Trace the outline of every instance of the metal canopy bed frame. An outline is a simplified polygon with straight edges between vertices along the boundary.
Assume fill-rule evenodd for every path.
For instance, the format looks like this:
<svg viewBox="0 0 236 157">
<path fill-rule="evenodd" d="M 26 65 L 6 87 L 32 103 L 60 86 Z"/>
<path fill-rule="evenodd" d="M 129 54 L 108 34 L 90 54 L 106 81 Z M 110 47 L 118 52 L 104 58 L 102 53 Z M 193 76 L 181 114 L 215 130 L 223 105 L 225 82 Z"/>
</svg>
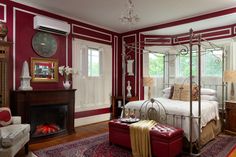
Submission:
<svg viewBox="0 0 236 157">
<path fill-rule="evenodd" d="M 200 155 L 200 147 L 201 149 L 200 143 L 201 125 L 201 71 L 201 51 L 202 41 L 205 41 L 209 43 L 211 47 L 215 48 L 213 47 L 221 48 L 203 39 L 200 34 L 194 34 L 193 30 L 191 29 L 190 28 L 189 35 L 189 48 L 188 46 L 179 44 L 187 49 L 186 52 L 188 53 L 189 50 L 190 64 L 190 68 L 189 66 L 190 74 L 189 78 L 190 98 L 190 109 L 189 107 L 190 112 L 188 116 L 178 115 L 174 115 L 168 114 L 162 104 L 156 100 L 152 99 L 151 100 L 147 100 L 143 103 L 141 108 L 145 108 L 145 104 L 151 103 L 153 105 L 158 105 L 160 109 L 159 111 L 161 110 L 165 112 L 163 118 L 163 115 L 153 116 L 153 113 L 158 111 L 153 111 L 151 107 L 151 113 L 152 117 L 154 117 L 159 120 L 162 119 L 162 120 L 167 118 L 164 116 L 174 116 L 172 117 L 178 116 L 182 118 L 188 117 L 190 119 L 189 128 L 189 132 L 190 136 L 189 143 L 190 144 L 189 148 L 189 152 L 191 155 L 198 156 Z M 192 60 L 193 50 L 193 46 L 197 46 L 198 65 L 197 80 L 198 80 L 197 84 L 199 88 L 198 99 L 198 115 L 196 116 L 193 115 L 193 111 L 192 102 L 193 104 L 192 95 L 193 79 Z M 126 73 L 126 63 L 127 55 L 132 52 L 134 52 L 135 51 L 130 51 L 126 53 L 126 49 L 131 49 L 129 48 L 137 49 L 136 44 L 138 43 L 132 44 L 127 44 L 123 43 L 122 62 L 122 87 L 123 105 L 123 109 L 125 109 L 125 105 L 126 89 L 125 87 L 126 83 L 126 77 L 125 79 Z M 198 137 L 197 142 L 199 142 L 199 151 L 197 154 L 193 153 L 193 146 L 192 133 L 193 127 L 192 122 L 193 124 L 193 119 L 197 119 L 198 121 Z M 224 84 L 222 80 L 222 105 L 221 103 L 222 111 L 222 115 L 224 115 L 224 92 Z M 224 67 L 224 57 L 225 55 L 223 51 L 222 58 L 222 75 L 223 77 Z M 144 119 L 149 117 L 142 116 L 142 112 L 140 108 L 140 118 L 143 117 Z M 147 109 L 143 109 L 146 111 L 150 111 L 150 110 Z M 156 52 L 154 53 L 159 53 L 160 55 L 160 52 Z M 168 72 L 168 77 L 169 75 L 169 70 Z M 123 114 L 124 116 L 124 112 L 123 110 Z M 169 84 L 169 79 L 168 82 Z"/>
</svg>

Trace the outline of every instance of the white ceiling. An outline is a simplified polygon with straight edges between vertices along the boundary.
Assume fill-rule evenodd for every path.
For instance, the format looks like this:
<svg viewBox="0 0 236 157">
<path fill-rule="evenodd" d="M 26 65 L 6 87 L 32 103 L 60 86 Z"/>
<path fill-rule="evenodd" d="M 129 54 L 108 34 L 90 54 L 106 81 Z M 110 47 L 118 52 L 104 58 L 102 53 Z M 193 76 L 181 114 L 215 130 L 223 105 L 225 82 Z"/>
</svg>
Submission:
<svg viewBox="0 0 236 157">
<path fill-rule="evenodd" d="M 140 18 L 140 22 L 132 26 L 122 24 L 119 20 L 122 12 L 125 8 L 127 0 L 11 0 L 13 1 L 21 3 L 51 12 L 75 19 L 91 24 L 114 31 L 120 33 L 126 32 L 132 30 L 143 28 L 182 19 L 212 12 L 229 8 L 236 7 L 236 0 L 133 0 L 137 13 Z M 222 22 L 218 22 L 214 23 L 220 24 L 225 23 L 225 18 L 220 18 Z M 206 23 L 211 26 L 215 27 L 218 25 L 213 25 L 213 23 Z M 204 25 L 204 22 L 197 27 Z M 190 24 L 194 27 L 194 23 Z"/>
</svg>

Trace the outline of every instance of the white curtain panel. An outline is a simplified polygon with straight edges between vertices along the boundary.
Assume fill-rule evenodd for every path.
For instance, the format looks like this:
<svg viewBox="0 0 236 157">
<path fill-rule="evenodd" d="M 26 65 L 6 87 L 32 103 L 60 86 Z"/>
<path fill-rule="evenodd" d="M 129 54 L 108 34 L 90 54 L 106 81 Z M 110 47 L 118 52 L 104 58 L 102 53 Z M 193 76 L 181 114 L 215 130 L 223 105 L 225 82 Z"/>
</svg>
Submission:
<svg viewBox="0 0 236 157">
<path fill-rule="evenodd" d="M 156 98 L 162 96 L 163 83 L 163 77 L 153 77 L 154 81 L 153 85 L 150 90 L 151 92 L 151 98 Z M 145 77 L 149 77 L 149 55 L 148 53 L 144 53 L 143 56 L 143 76 Z M 148 87 L 144 87 L 144 99 L 148 99 Z"/>
<path fill-rule="evenodd" d="M 110 107 L 111 102 L 110 99 L 112 92 L 112 47 L 109 45 L 101 44 L 93 42 L 77 39 L 73 39 L 72 66 L 77 72 L 77 74 L 73 76 L 73 88 L 77 89 L 75 97 L 75 111 L 82 111 L 96 109 L 106 107 Z M 99 49 L 100 53 L 100 76 L 96 77 L 88 77 L 88 62 L 87 53 L 89 47 Z"/>
</svg>

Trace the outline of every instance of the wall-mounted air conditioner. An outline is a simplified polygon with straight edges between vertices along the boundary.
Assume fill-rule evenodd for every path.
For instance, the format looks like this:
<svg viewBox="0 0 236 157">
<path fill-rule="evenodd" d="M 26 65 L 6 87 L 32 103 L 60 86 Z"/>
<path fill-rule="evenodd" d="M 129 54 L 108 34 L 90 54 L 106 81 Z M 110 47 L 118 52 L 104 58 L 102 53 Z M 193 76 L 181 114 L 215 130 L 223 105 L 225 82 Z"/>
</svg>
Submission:
<svg viewBox="0 0 236 157">
<path fill-rule="evenodd" d="M 66 22 L 58 20 L 43 16 L 35 16 L 34 19 L 34 29 L 35 29 L 48 32 L 53 33 L 59 34 L 62 35 L 68 35 L 70 32 L 70 24 L 69 24 Z"/>
</svg>

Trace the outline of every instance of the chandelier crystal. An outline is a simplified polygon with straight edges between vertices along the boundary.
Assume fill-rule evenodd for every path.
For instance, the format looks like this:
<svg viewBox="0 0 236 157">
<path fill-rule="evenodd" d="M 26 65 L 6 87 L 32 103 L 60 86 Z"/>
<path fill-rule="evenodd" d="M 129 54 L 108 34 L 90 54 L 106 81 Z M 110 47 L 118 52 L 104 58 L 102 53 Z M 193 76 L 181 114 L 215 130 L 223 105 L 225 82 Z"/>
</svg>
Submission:
<svg viewBox="0 0 236 157">
<path fill-rule="evenodd" d="M 128 0 L 128 6 L 121 16 L 120 19 L 121 22 L 125 24 L 129 24 L 132 25 L 138 22 L 139 22 L 140 19 L 136 13 L 134 8 L 134 4 L 133 4 L 132 0 Z"/>
</svg>

